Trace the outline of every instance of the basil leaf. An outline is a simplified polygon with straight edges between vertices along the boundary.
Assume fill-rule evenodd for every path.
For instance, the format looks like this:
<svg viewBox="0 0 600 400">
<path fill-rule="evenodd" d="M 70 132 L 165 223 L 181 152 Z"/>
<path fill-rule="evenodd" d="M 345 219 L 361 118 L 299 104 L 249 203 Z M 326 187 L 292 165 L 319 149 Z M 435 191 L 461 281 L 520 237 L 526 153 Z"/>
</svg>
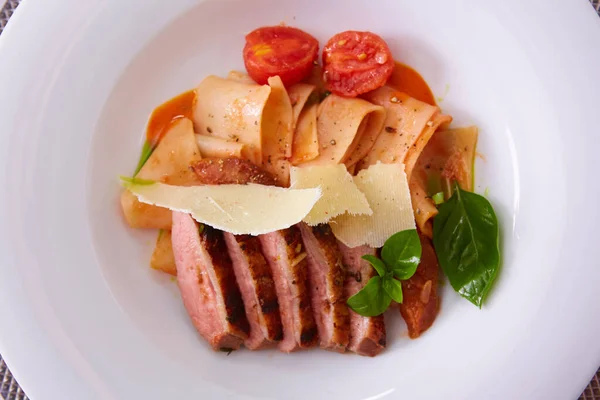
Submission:
<svg viewBox="0 0 600 400">
<path fill-rule="evenodd" d="M 367 254 L 362 256 L 362 258 L 370 263 L 381 277 L 385 276 L 387 269 L 387 268 L 383 261 L 376 257 L 372 255 Z"/>
<path fill-rule="evenodd" d="M 380 315 L 388 308 L 391 302 L 391 298 L 382 287 L 382 277 L 376 276 L 371 278 L 367 284 L 358 292 L 347 300 L 347 304 L 357 313 L 367 317 Z"/>
<path fill-rule="evenodd" d="M 439 206 L 439 212 L 433 222 L 433 243 L 440 264 L 454 289 L 462 296 L 481 308 L 483 301 L 490 289 L 499 269 L 500 257 L 498 239 L 498 221 L 492 206 L 489 201 L 480 195 L 462 190 L 456 183 L 455 190 L 451 198 Z"/>
<path fill-rule="evenodd" d="M 388 267 L 399 280 L 406 280 L 413 276 L 420 262 L 421 252 L 422 251 L 419 237 L 416 229 L 402 231 L 395 234 L 386 240 L 381 252 L 382 259 Z"/>
<path fill-rule="evenodd" d="M 138 173 L 149 158 L 154 150 L 154 146 L 152 145 L 147 141 L 146 141 L 143 146 L 137 166 L 133 176 L 137 175 Z"/>
<path fill-rule="evenodd" d="M 403 295 L 401 282 L 395 279 L 391 276 L 383 278 L 382 285 L 387 294 L 391 297 L 391 299 L 398 303 L 402 303 L 403 299 Z"/>
</svg>

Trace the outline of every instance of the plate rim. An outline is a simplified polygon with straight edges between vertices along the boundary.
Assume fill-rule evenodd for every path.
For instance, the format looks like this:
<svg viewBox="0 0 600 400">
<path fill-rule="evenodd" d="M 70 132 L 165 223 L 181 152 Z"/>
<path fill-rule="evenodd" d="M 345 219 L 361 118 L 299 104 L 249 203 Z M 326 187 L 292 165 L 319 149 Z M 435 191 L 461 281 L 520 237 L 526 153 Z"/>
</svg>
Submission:
<svg viewBox="0 0 600 400">
<path fill-rule="evenodd" d="M 17 350 L 17 345 L 7 343 L 13 339 L 4 340 L 7 336 L 0 330 L 0 351 L 18 381 L 23 384 L 33 396 L 43 396 L 49 387 L 42 387 L 38 382 L 49 381 L 38 375 L 41 371 L 47 372 L 48 367 L 56 364 L 57 358 L 50 347 L 46 348 L 41 344 L 49 339 L 47 338 L 37 343 L 35 357 L 25 356 L 23 350 Z M 6 72 L 3 68 L 10 72 L 10 62 L 2 62 L 4 52 L 12 51 L 18 44 L 18 36 L 25 37 L 32 37 L 31 25 L 35 24 L 42 27 L 46 24 L 50 27 L 58 22 L 43 18 L 44 14 L 41 10 L 45 7 L 44 1 L 24 0 L 15 12 L 0 38 L 0 71 Z M 572 370 L 581 370 L 581 380 L 588 379 L 582 384 L 578 384 L 583 389 L 595 372 L 600 362 L 600 341 L 595 341 L 591 347 L 588 361 L 571 367 Z M 20 326 L 19 331 L 26 331 L 37 324 L 32 314 L 32 320 L 26 321 L 8 309 L 9 298 L 3 297 L 11 291 L 7 290 L 0 290 L 0 316 L 5 317 L 9 315 L 14 317 L 9 326 Z M 556 5 L 565 9 L 573 9 L 574 16 L 588 16 L 593 13 L 593 9 L 586 0 L 580 0 L 578 4 L 562 0 Z M 43 368 L 36 368 L 38 377 L 26 370 L 31 370 L 31 362 L 47 365 Z M 590 31 L 595 31 L 596 37 L 600 37 L 600 21 L 596 21 L 594 27 L 588 27 Z M 596 363 L 592 374 L 586 379 L 584 372 L 590 369 L 590 364 Z M 600 331 L 600 321 L 596 320 L 593 324 L 596 331 Z M 595 50 L 595 58 L 600 64 L 600 51 Z M 0 279 L 0 288 L 6 289 L 6 281 Z M 593 38 L 586 37 L 584 40 L 590 44 L 594 44 Z M 596 88 L 600 94 L 600 84 L 596 82 Z M 77 1 L 72 1 L 70 6 L 76 7 Z M 583 6 L 584 2 L 589 10 L 585 11 Z M 5 269 L 3 264 L 0 268 L 3 272 Z M 93 0 L 98 4 L 100 0 Z M 39 7 L 38 11 L 33 9 Z M 17 65 L 16 60 L 13 65 Z"/>
</svg>

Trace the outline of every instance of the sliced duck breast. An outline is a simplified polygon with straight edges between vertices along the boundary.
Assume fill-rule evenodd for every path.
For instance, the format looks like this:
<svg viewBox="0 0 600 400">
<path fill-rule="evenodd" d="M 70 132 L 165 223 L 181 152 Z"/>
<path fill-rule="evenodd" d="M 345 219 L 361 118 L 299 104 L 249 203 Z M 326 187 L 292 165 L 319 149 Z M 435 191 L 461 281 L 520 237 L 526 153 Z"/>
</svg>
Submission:
<svg viewBox="0 0 600 400">
<path fill-rule="evenodd" d="M 350 335 L 350 316 L 344 291 L 345 272 L 342 261 L 342 255 L 335 238 L 328 224 L 323 224 L 311 227 L 304 223 L 300 223 L 299 225 L 308 255 L 309 278 L 311 294 L 312 306 L 319 334 L 321 347 L 340 352 L 344 352 L 349 343 Z"/>
<path fill-rule="evenodd" d="M 250 333 L 244 344 L 248 348 L 254 350 L 268 346 L 283 339 L 283 334 L 278 301 L 270 267 L 263 256 L 259 239 L 255 236 L 245 235 L 234 235 L 230 233 L 224 233 L 225 240 L 233 263 L 234 270 L 244 303 L 246 313 L 250 326 Z"/>
<path fill-rule="evenodd" d="M 386 330 L 383 315 L 372 317 L 365 317 L 358 314 L 350 309 L 350 340 L 348 349 L 358 354 L 366 356 L 375 356 L 381 352 L 386 346 Z M 376 255 L 376 250 L 367 246 L 362 246 L 350 248 L 338 241 L 338 246 L 341 251 L 344 264 L 346 268 L 346 278 L 344 286 L 346 299 L 355 294 L 363 288 L 372 276 L 376 273 L 372 266 L 366 261 L 361 258 L 364 254 Z"/>
<path fill-rule="evenodd" d="M 289 352 L 302 348 L 314 347 L 318 340 L 318 333 L 312 311 L 310 294 L 308 284 L 308 275 L 307 254 L 303 245 L 300 231 L 296 226 L 259 236 L 263 253 L 271 268 L 279 302 L 283 327 L 283 339 L 279 344 L 279 350 Z"/>
<path fill-rule="evenodd" d="M 231 260 L 223 236 L 222 232 L 205 225 L 199 225 L 189 214 L 173 211 L 172 241 L 177 271 L 177 279 L 184 305 L 196 328 L 215 350 L 238 349 L 248 336 L 249 328 L 241 295 L 235 277 Z"/>
</svg>

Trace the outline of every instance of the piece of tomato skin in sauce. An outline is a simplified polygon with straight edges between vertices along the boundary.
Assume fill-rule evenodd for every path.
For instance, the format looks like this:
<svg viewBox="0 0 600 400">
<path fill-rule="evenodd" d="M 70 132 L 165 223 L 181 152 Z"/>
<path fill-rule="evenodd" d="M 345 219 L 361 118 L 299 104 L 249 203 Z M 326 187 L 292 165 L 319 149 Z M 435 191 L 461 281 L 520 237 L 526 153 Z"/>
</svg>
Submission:
<svg viewBox="0 0 600 400">
<path fill-rule="evenodd" d="M 326 88 L 333 93 L 346 97 L 354 97 L 376 89 L 384 85 L 391 75 L 394 68 L 394 60 L 387 44 L 381 37 L 371 32 L 345 31 L 335 35 L 328 41 L 323 50 L 324 78 Z"/>
<path fill-rule="evenodd" d="M 286 26 L 260 27 L 246 35 L 246 42 L 243 52 L 244 63 L 250 77 L 260 84 L 266 84 L 269 77 L 279 75 L 286 87 L 299 82 L 309 75 L 318 56 L 319 43 L 313 36 L 299 29 Z"/>
</svg>

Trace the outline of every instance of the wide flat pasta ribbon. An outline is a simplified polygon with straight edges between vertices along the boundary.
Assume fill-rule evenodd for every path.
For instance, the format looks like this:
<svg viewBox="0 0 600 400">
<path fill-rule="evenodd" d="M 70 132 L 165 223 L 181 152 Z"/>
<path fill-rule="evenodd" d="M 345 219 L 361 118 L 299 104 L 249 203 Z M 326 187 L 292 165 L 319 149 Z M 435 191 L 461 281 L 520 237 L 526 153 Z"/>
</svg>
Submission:
<svg viewBox="0 0 600 400">
<path fill-rule="evenodd" d="M 478 129 L 474 126 L 457 128 L 435 132 L 419 158 L 414 168 L 409 184 L 416 223 L 425 235 L 432 237 L 432 227 L 431 220 L 439 212 L 431 198 L 435 193 L 444 192 L 447 198 L 453 181 L 456 180 L 463 190 L 473 191 L 473 172 L 475 152 L 478 136 Z"/>
<path fill-rule="evenodd" d="M 317 130 L 319 146 L 319 156 L 313 160 L 302 165 L 320 165 L 344 163 L 349 167 L 353 165 L 366 155 L 380 133 L 385 119 L 385 112 L 384 108 L 359 98 L 346 98 L 331 94 L 318 105 Z"/>
<path fill-rule="evenodd" d="M 410 177 L 416 161 L 437 128 L 444 123 L 448 123 L 453 119 L 449 116 L 442 114 L 439 108 L 417 100 L 388 86 L 384 86 L 365 95 L 365 99 L 373 103 L 384 107 L 386 111 L 386 117 L 383 130 L 368 153 L 359 164 L 358 169 L 363 169 L 378 162 L 389 163 L 404 163 L 406 173 L 410 182 Z"/>
<path fill-rule="evenodd" d="M 197 96 L 194 108 L 194 126 L 196 133 L 213 136 L 233 141 L 238 141 L 246 145 L 251 161 L 260 165 L 263 156 L 262 147 L 262 122 L 264 110 L 271 93 L 271 87 L 267 85 L 259 85 L 240 82 L 211 75 L 204 79 L 197 88 Z"/>
</svg>

